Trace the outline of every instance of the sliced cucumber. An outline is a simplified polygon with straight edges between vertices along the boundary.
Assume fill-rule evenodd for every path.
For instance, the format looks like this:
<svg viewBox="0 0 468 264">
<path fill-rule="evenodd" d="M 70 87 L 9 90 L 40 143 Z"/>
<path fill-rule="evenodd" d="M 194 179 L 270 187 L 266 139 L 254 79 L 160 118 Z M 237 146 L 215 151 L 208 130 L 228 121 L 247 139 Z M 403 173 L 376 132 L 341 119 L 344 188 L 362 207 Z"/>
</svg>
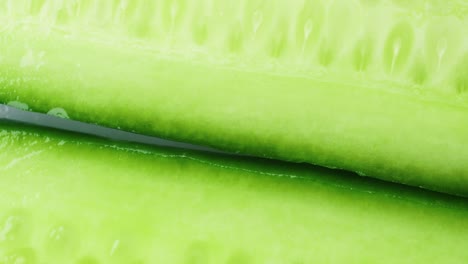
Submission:
<svg viewBox="0 0 468 264">
<path fill-rule="evenodd" d="M 70 118 L 172 139 L 207 145 L 220 149 L 344 169 L 379 178 L 461 195 L 468 195 L 468 102 L 467 95 L 468 31 L 467 6 L 464 1 L 358 1 L 248 0 L 232 2 L 208 0 L 114 1 L 81 0 L 73 1 L 19 1 L 3 1 L 0 10 L 1 15 L 0 101 L 26 104 L 34 111 L 46 112 L 59 107 Z"/>
<path fill-rule="evenodd" d="M 462 263 L 468 259 L 468 209 L 467 200 L 363 178 L 350 177 L 344 173 L 309 166 L 261 160 L 254 160 L 121 144 L 15 125 L 0 124 L 0 185 L 4 186 L 0 195 L 0 263 L 186 263 L 240 263 Z"/>
</svg>

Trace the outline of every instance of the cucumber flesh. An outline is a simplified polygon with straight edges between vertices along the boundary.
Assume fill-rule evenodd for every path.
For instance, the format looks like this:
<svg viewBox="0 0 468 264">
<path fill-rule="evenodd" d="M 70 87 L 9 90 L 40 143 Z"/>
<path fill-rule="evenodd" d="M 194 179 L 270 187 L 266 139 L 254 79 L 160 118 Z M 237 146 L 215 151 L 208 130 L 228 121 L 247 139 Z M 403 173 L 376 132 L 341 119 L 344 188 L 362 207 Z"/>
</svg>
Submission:
<svg viewBox="0 0 468 264">
<path fill-rule="evenodd" d="M 430 263 L 463 263 L 468 257 L 468 204 L 466 198 L 459 198 L 363 178 L 350 177 L 345 173 L 304 165 L 232 157 L 108 142 L 92 138 L 8 124 L 0 124 L 0 186 L 7 186 L 0 194 L 0 263 L 204 263 Z"/>
<path fill-rule="evenodd" d="M 235 3 L 203 0 L 125 1 L 25 1 L 6 1 L 0 10 L 2 17 L 0 75 L 0 102 L 27 105 L 29 109 L 45 113 L 58 108 L 69 118 L 176 140 L 206 145 L 224 150 L 349 170 L 378 178 L 460 195 L 468 196 L 468 117 L 467 80 L 468 44 L 467 7 L 463 1 L 416 1 L 411 3 L 378 1 L 239 1 Z"/>
</svg>

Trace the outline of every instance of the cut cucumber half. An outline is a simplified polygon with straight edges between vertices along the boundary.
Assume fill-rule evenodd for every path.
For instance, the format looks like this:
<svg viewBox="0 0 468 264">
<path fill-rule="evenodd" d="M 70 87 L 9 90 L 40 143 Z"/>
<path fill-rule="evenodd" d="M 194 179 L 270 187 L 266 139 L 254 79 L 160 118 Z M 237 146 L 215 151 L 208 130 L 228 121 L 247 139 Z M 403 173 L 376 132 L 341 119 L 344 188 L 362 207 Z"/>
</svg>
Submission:
<svg viewBox="0 0 468 264">
<path fill-rule="evenodd" d="M 40 112 L 58 113 L 65 117 L 151 135 L 210 146 L 218 149 L 348 170 L 383 179 L 460 195 L 468 196 L 468 39 L 468 9 L 466 1 L 361 1 L 245 0 L 232 2 L 209 0 L 114 1 L 80 0 L 73 1 L 31 0 L 3 1 L 0 5 L 0 102 L 7 103 Z"/>
<path fill-rule="evenodd" d="M 199 264 L 299 263 L 462 263 L 468 259 L 468 203 L 465 199 L 378 181 L 367 178 L 350 177 L 345 173 L 306 165 L 292 164 L 258 159 L 254 160 L 108 142 L 86 137 L 8 124 L 0 124 L 0 185 L 4 186 L 0 194 L 0 264 L 19 263 L 164 263 Z"/>
</svg>

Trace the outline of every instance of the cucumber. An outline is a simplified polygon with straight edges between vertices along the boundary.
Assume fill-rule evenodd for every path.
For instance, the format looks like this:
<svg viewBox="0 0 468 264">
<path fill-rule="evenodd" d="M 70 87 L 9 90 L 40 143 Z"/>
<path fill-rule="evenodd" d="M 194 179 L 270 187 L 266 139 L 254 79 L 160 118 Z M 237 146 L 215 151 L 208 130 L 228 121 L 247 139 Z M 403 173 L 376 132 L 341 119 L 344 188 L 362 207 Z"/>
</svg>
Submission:
<svg viewBox="0 0 468 264">
<path fill-rule="evenodd" d="M 205 145 L 223 150 L 353 171 L 363 175 L 468 197 L 468 72 L 468 9 L 465 1 L 396 1 L 244 0 L 232 2 L 209 0 L 133 0 L 86 0 L 64 1 L 40 0 L 2 1 L 0 8 L 2 30 L 0 34 L 0 102 L 21 105 L 38 112 L 59 111 L 63 116 L 78 120 L 170 139 Z"/>
<path fill-rule="evenodd" d="M 369 178 L 350 177 L 346 172 L 339 172 L 312 166 L 257 159 L 250 159 L 119 143 L 71 134 L 3 123 L 0 127 L 0 185 L 5 186 L 0 193 L 0 263 L 141 263 L 234 263 L 239 264 L 258 263 L 464 263 L 468 258 L 468 204 L 466 199 L 373 180 Z"/>
</svg>

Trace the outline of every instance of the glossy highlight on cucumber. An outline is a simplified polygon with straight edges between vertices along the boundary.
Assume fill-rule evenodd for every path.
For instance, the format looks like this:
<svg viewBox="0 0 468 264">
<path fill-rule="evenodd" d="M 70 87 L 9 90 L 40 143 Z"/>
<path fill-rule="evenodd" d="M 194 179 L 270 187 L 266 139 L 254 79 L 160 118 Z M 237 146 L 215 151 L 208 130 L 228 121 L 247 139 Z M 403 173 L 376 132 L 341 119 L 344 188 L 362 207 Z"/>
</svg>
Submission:
<svg viewBox="0 0 468 264">
<path fill-rule="evenodd" d="M 0 186 L 7 186 L 0 193 L 0 264 L 19 263 L 31 264 L 46 263 L 161 263 L 202 264 L 307 263 L 461 263 L 467 259 L 468 209 L 466 198 L 455 197 L 365 178 L 351 177 L 346 173 L 311 166 L 259 159 L 255 160 L 244 158 L 119 143 L 14 124 L 0 123 Z"/>
<path fill-rule="evenodd" d="M 467 6 L 465 1 L 375 1 L 265 0 L 227 2 L 214 0 L 108 1 L 83 0 L 71 1 L 4 1 L 0 8 L 2 27 L 0 40 L 0 103 L 18 102 L 32 110 L 46 113 L 53 109 L 63 109 L 70 118 L 186 142 L 201 144 L 229 151 L 349 170 L 363 175 L 464 196 L 468 196 L 468 116 L 467 81 L 468 45 Z"/>
</svg>

